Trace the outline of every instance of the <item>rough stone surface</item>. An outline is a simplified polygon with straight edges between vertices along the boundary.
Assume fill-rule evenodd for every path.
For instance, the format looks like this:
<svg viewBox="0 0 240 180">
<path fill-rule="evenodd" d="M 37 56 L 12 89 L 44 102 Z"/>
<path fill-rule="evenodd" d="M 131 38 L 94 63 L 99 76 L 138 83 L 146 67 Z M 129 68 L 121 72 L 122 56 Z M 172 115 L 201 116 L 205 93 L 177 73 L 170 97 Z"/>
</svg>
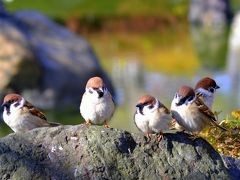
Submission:
<svg viewBox="0 0 240 180">
<path fill-rule="evenodd" d="M 0 12 L 0 41 L 1 45 L 0 52 L 0 64 L 1 70 L 0 77 L 1 77 L 0 88 L 1 92 L 6 88 L 11 89 L 22 94 L 24 90 L 34 89 L 33 93 L 27 91 L 29 95 L 28 100 L 40 107 L 47 103 L 38 103 L 43 99 L 52 99 L 52 106 L 66 106 L 70 105 L 74 106 L 79 105 L 80 95 L 83 94 L 85 88 L 85 84 L 90 77 L 95 76 L 100 76 L 104 79 L 107 86 L 113 94 L 113 88 L 109 78 L 103 70 L 93 50 L 87 41 L 82 37 L 71 32 L 65 28 L 57 24 L 40 13 L 33 11 L 20 11 L 13 14 Z"/>
<path fill-rule="evenodd" d="M 160 143 L 156 142 L 154 136 L 148 144 L 142 134 L 131 134 L 125 131 L 116 129 L 107 129 L 102 127 L 96 126 L 76 125 L 78 126 L 63 126 L 51 128 L 43 128 L 30 131 L 26 133 L 12 134 L 0 139 L 0 176 L 4 179 L 102 179 L 196 179 L 229 179 L 228 171 L 225 167 L 221 157 L 206 141 L 200 138 L 193 141 L 186 134 L 171 132 L 165 134 L 164 138 Z"/>
</svg>

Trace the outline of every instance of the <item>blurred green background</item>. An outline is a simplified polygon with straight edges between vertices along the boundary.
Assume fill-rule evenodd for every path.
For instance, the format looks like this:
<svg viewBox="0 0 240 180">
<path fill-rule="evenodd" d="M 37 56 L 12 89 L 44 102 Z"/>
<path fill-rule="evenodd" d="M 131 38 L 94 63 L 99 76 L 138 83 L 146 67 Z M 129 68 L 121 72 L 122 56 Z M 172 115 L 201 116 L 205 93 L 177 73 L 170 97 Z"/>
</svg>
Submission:
<svg viewBox="0 0 240 180">
<path fill-rule="evenodd" d="M 226 73 L 226 54 L 217 52 L 212 57 L 218 60 L 209 62 L 205 62 L 205 57 L 209 54 L 201 53 L 194 43 L 188 18 L 190 1 L 186 0 L 133 0 L 129 1 L 125 0 L 100 0 L 32 0 L 5 0 L 6 7 L 9 11 L 14 12 L 20 10 L 36 10 L 41 12 L 72 31 L 79 34 L 88 40 L 94 49 L 103 67 L 109 74 L 116 88 L 118 105 L 114 116 L 110 124 L 113 127 L 125 129 L 134 132 L 138 132 L 133 122 L 133 116 L 136 102 L 139 96 L 144 94 L 149 93 L 157 97 L 168 107 L 170 107 L 170 103 L 177 86 L 185 83 L 193 86 L 201 76 L 212 76 L 216 79 L 221 88 L 217 94 L 217 98 L 213 109 L 222 111 L 219 118 L 224 118 L 233 110 L 239 108 L 238 103 L 236 98 L 229 92 L 230 86 L 227 82 L 229 78 Z M 58 121 L 64 124 L 79 124 L 82 120 L 78 111 L 78 106 L 75 112 L 68 110 L 57 112 L 46 112 L 48 119 Z M 231 6 L 234 14 L 240 9 L 240 4 L 239 0 L 230 0 Z M 0 137 L 12 131 L 3 124 L 0 130 Z M 228 38 L 230 25 L 228 26 L 223 38 Z M 227 52 L 227 44 L 225 44 L 221 52 Z M 209 65 L 211 68 L 205 68 Z"/>
</svg>

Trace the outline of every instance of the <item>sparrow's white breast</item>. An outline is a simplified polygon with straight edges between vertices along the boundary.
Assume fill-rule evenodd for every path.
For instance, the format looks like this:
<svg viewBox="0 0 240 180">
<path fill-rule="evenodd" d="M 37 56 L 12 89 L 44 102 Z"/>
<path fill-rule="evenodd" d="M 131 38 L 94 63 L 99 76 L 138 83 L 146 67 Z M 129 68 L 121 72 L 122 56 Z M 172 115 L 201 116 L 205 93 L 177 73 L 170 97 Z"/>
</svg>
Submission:
<svg viewBox="0 0 240 180">
<path fill-rule="evenodd" d="M 6 124 L 15 132 L 17 132 L 17 130 L 19 126 L 20 123 L 19 118 L 21 114 L 21 110 L 19 109 L 10 109 L 10 115 L 9 113 L 8 115 L 6 110 L 3 111 L 3 119 Z"/>
<path fill-rule="evenodd" d="M 16 109 L 11 111 L 10 115 L 6 115 L 8 114 L 4 111 L 3 116 L 5 123 L 15 132 L 25 132 L 32 129 L 40 127 L 48 127 L 49 125 L 49 124 L 46 120 L 42 119 L 37 116 L 32 115 L 30 112 L 26 112 L 21 109 Z"/>
<path fill-rule="evenodd" d="M 135 122 L 137 126 L 142 132 L 147 133 L 158 133 L 161 131 L 163 131 L 169 129 L 170 124 L 170 120 L 171 118 L 168 114 L 164 113 L 161 113 L 157 108 L 156 110 L 150 113 L 145 114 L 143 115 L 139 113 L 136 113 L 135 116 Z"/>
<path fill-rule="evenodd" d="M 205 125 L 205 123 L 199 115 L 201 115 L 200 114 L 196 106 L 191 106 L 191 104 L 185 105 L 187 104 L 183 104 L 179 106 L 176 106 L 176 101 L 175 103 L 174 99 L 171 105 L 171 109 L 173 116 L 180 125 L 187 131 L 193 132 L 202 130 L 202 129 Z"/>
<path fill-rule="evenodd" d="M 154 111 L 151 116 L 153 116 L 150 119 L 149 125 L 152 130 L 153 131 L 157 133 L 161 131 L 168 130 L 170 127 L 170 123 L 172 118 L 171 118 L 170 114 L 166 114 L 166 113 L 161 111 L 161 109 L 158 109 Z"/>
<path fill-rule="evenodd" d="M 144 133 L 152 133 L 152 131 L 149 127 L 149 117 L 146 116 L 139 113 L 136 113 L 134 117 L 134 120 L 137 127 Z"/>
<path fill-rule="evenodd" d="M 214 98 L 214 94 L 204 89 L 200 88 L 195 91 L 201 93 L 200 99 L 204 102 L 205 106 L 206 105 L 211 109 L 213 104 Z"/>
<path fill-rule="evenodd" d="M 103 95 L 105 96 L 101 98 L 95 98 L 91 97 L 91 95 L 85 93 L 82 98 L 81 104 L 80 107 L 80 112 L 84 119 L 87 120 L 92 120 L 90 121 L 94 124 L 101 124 L 105 121 L 110 119 L 112 117 L 114 110 L 114 104 L 110 95 L 110 94 Z"/>
</svg>

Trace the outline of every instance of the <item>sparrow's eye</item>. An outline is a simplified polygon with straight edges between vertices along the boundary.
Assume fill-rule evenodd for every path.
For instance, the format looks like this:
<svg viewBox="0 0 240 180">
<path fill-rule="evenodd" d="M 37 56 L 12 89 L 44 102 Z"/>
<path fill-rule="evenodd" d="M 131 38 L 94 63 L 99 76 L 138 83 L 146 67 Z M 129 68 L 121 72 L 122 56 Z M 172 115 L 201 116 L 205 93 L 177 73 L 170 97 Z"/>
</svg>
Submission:
<svg viewBox="0 0 240 180">
<path fill-rule="evenodd" d="M 17 107 L 21 104 L 18 102 L 13 105 L 16 107 Z"/>
</svg>

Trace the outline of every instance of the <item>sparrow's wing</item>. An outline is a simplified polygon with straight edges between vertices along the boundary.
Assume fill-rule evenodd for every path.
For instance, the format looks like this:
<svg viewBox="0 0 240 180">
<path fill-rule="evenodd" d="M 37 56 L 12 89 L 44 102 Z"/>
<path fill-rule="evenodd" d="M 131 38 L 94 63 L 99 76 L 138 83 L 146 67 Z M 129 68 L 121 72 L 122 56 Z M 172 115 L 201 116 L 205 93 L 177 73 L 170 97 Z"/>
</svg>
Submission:
<svg viewBox="0 0 240 180">
<path fill-rule="evenodd" d="M 197 97 L 195 101 L 195 102 L 198 107 L 199 111 L 208 117 L 209 117 L 212 123 L 223 130 L 227 131 L 228 130 L 223 127 L 219 125 L 218 124 L 213 112 L 204 104 L 202 100 Z"/>
<path fill-rule="evenodd" d="M 216 119 L 213 112 L 207 107 L 209 106 L 206 106 L 200 98 L 196 97 L 196 98 L 195 102 L 198 107 L 198 108 L 200 111 L 202 113 L 214 121 L 216 121 Z"/>
<path fill-rule="evenodd" d="M 161 103 L 159 103 L 159 108 L 163 108 L 163 112 L 167 114 L 170 114 L 170 112 L 168 108 Z"/>
<path fill-rule="evenodd" d="M 197 97 L 203 96 L 203 93 L 199 91 L 195 90 L 195 95 L 196 93 Z"/>
<path fill-rule="evenodd" d="M 47 121 L 47 119 L 43 113 L 37 109 L 32 104 L 27 101 L 26 101 L 23 107 L 25 111 L 26 110 L 27 110 L 34 116 L 36 116 L 42 119 Z"/>
<path fill-rule="evenodd" d="M 113 109 L 113 111 L 111 117 L 113 116 L 116 106 L 116 104 L 111 94 L 109 92 L 109 96 L 107 96 L 111 99 L 114 111 Z"/>
<path fill-rule="evenodd" d="M 198 99 L 200 99 L 203 103 L 204 94 L 198 91 L 199 92 L 195 92 Z"/>
</svg>

